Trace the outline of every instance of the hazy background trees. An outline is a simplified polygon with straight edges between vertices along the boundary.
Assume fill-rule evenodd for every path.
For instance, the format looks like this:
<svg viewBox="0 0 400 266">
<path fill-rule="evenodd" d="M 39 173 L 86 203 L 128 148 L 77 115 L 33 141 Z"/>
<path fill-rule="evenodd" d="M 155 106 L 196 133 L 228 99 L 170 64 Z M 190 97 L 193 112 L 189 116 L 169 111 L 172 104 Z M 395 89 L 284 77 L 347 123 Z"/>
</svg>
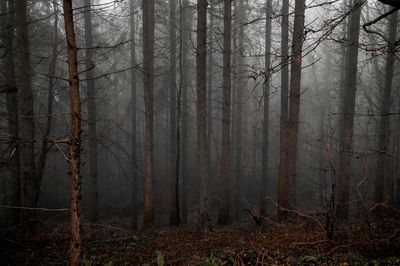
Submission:
<svg viewBox="0 0 400 266">
<path fill-rule="evenodd" d="M 82 124 L 82 201 L 83 219 L 93 222 L 118 223 L 135 228 L 160 224 L 239 222 L 244 220 L 244 207 L 263 215 L 278 215 L 282 220 L 291 209 L 307 212 L 335 212 L 339 218 L 355 217 L 378 202 L 398 207 L 400 203 L 399 153 L 400 147 L 398 68 L 397 11 L 379 20 L 391 7 L 378 1 L 249 1 L 245 0 L 207 1 L 174 0 L 168 1 L 117 1 L 93 0 L 73 3 L 78 67 L 81 82 Z M 1 1 L 0 94 L 1 215 L 7 229 L 19 221 L 65 219 L 68 215 L 25 209 L 20 216 L 18 207 L 61 209 L 70 206 L 69 151 L 70 104 L 65 21 L 61 20 L 64 4 L 57 0 L 23 1 Z"/>
</svg>

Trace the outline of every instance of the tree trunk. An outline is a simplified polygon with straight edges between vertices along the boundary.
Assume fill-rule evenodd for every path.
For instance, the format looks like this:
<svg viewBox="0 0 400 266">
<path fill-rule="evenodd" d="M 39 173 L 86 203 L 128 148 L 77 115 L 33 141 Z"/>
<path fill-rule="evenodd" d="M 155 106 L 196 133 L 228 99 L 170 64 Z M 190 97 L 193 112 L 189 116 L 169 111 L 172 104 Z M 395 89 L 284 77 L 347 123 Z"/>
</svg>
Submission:
<svg viewBox="0 0 400 266">
<path fill-rule="evenodd" d="M 182 166 L 181 175 L 182 185 L 181 190 L 182 200 L 182 221 L 187 224 L 188 214 L 187 198 L 188 164 L 188 117 L 188 94 L 189 86 L 188 77 L 189 73 L 188 69 L 190 64 L 188 57 L 189 52 L 190 30 L 190 15 L 188 10 L 189 8 L 188 0 L 184 0 L 181 4 L 180 38 L 181 46 L 181 51 L 180 55 L 181 61 L 180 72 L 180 76 L 182 99 L 182 114 L 181 118 L 182 130 L 182 145 L 181 150 L 182 154 L 181 158 L 183 158 L 181 168 Z"/>
<path fill-rule="evenodd" d="M 283 129 L 284 138 L 286 138 L 285 144 L 283 147 L 284 156 L 281 162 L 286 169 L 284 178 L 287 188 L 283 190 L 287 194 L 281 194 L 277 197 L 280 199 L 284 199 L 282 203 L 280 201 L 279 205 L 288 209 L 296 209 L 296 185 L 297 163 L 297 148 L 298 130 L 300 107 L 301 72 L 302 58 L 302 49 L 304 38 L 304 22 L 305 0 L 296 0 L 295 5 L 295 10 L 294 29 L 292 43 L 291 68 L 290 87 L 289 112 L 288 125 Z M 278 208 L 279 219 L 284 219 L 288 214 L 286 210 Z M 284 185 L 283 184 L 280 179 L 280 185 Z M 286 206 L 281 204 L 286 202 Z"/>
<path fill-rule="evenodd" d="M 132 178 L 132 200 L 131 209 L 132 207 L 131 228 L 136 229 L 138 225 L 138 205 L 137 201 L 138 197 L 138 187 L 137 148 L 137 124 L 136 109 L 137 111 L 136 103 L 137 99 L 136 94 L 136 70 L 135 66 L 136 62 L 135 27 L 135 4 L 134 6 L 135 0 L 130 0 L 130 32 L 131 40 L 130 44 L 131 60 L 131 117 L 131 156 Z"/>
<path fill-rule="evenodd" d="M 91 0 L 84 0 L 84 14 L 85 34 L 86 58 L 85 62 L 86 72 L 87 99 L 88 121 L 89 151 L 89 155 L 90 197 L 90 203 L 89 218 L 91 222 L 97 222 L 99 218 L 98 215 L 98 170 L 97 147 L 97 134 L 96 101 L 96 92 L 94 76 L 94 70 L 95 66 L 93 49 L 91 49 L 93 45 L 92 23 L 91 14 Z"/>
<path fill-rule="evenodd" d="M 144 64 L 143 62 L 144 88 L 145 112 L 145 166 L 146 170 L 144 202 L 144 226 L 149 227 L 153 225 L 155 221 L 153 189 L 154 158 L 153 154 L 154 138 L 154 134 L 153 130 L 154 126 L 153 100 L 154 80 L 154 4 L 154 0 L 142 0 L 143 10 L 143 42 L 144 46 L 143 53 Z"/>
<path fill-rule="evenodd" d="M 339 128 L 339 146 L 338 169 L 338 189 L 336 215 L 338 218 L 347 219 L 349 212 L 349 187 L 351 167 L 351 157 L 353 134 L 356 89 L 357 75 L 358 51 L 358 46 L 360 27 L 361 6 L 364 1 L 358 0 L 352 4 L 352 11 L 349 18 L 349 26 L 348 30 L 349 38 L 349 46 L 346 50 L 346 70 L 344 80 L 344 86 L 342 95 L 341 114 L 341 118 Z"/>
<path fill-rule="evenodd" d="M 48 141 L 52 128 L 53 105 L 55 85 L 55 79 L 57 63 L 58 53 L 57 49 L 58 45 L 58 19 L 59 21 L 58 12 L 59 12 L 57 2 L 53 1 L 54 20 L 53 29 L 54 31 L 52 37 L 51 61 L 49 65 L 49 69 L 48 73 L 49 77 L 48 84 L 47 120 L 46 127 L 44 134 L 42 138 L 43 139 L 40 153 L 35 176 L 36 176 L 38 184 L 38 190 L 40 190 L 42 180 L 47 161 L 47 155 L 49 150 L 48 145 Z M 40 198 L 37 195 L 35 204 L 36 206 Z"/>
<path fill-rule="evenodd" d="M 177 96 L 176 71 L 176 25 L 176 4 L 175 0 L 170 0 L 169 4 L 170 12 L 169 20 L 170 46 L 170 68 L 169 72 L 170 112 L 170 166 L 170 172 L 171 188 L 170 225 L 175 226 L 179 225 L 180 221 L 179 206 L 179 184 L 178 173 L 179 169 L 176 169 L 177 161 L 177 133 L 176 110 L 177 106 L 176 101 Z"/>
<path fill-rule="evenodd" d="M 16 58 L 15 65 L 16 73 L 15 73 L 18 97 L 19 130 L 19 136 L 22 141 L 20 145 L 19 153 L 20 157 L 20 171 L 22 195 L 21 203 L 23 207 L 36 207 L 35 204 L 38 193 L 38 186 L 35 175 L 34 158 L 34 139 L 35 131 L 33 107 L 33 92 L 31 86 L 31 81 L 29 47 L 29 40 L 27 16 L 27 1 L 16 1 L 16 36 L 15 40 Z M 23 211 L 23 220 L 28 220 L 36 214 L 30 211 Z"/>
<path fill-rule="evenodd" d="M 264 102 L 263 121 L 263 145 L 262 172 L 260 194 L 260 215 L 265 217 L 267 210 L 267 203 L 266 196 L 267 198 L 268 180 L 268 171 L 269 155 L 268 157 L 269 143 L 268 141 L 269 137 L 269 106 L 270 82 L 270 78 L 271 52 L 271 42 L 272 20 L 272 0 L 266 0 L 266 20 L 265 43 L 265 80 L 263 86 L 263 98 Z"/>
<path fill-rule="evenodd" d="M 207 18 L 207 0 L 197 0 L 197 43 L 196 60 L 197 94 L 197 100 L 196 104 L 197 110 L 197 148 L 199 167 L 200 185 L 199 208 L 199 224 L 207 226 L 209 219 L 208 215 L 209 187 L 209 155 L 207 142 L 206 125 L 206 114 L 207 110 L 206 105 L 206 60 Z"/>
<path fill-rule="evenodd" d="M 63 0 L 63 4 L 68 58 L 69 82 L 70 90 L 71 112 L 71 125 L 69 141 L 69 168 L 71 176 L 71 228 L 72 238 L 70 248 L 70 266 L 77 266 L 81 265 L 82 245 L 81 194 L 81 179 L 80 172 L 81 160 L 80 156 L 81 146 L 81 109 L 79 85 L 77 50 L 73 17 L 72 0 Z"/>
<path fill-rule="evenodd" d="M 389 32 L 388 45 L 390 49 L 386 59 L 385 76 L 384 87 L 381 93 L 381 109 L 378 133 L 379 138 L 378 143 L 378 150 L 379 152 L 377 162 L 377 173 L 375 181 L 374 201 L 377 203 L 383 202 L 384 198 L 384 182 L 386 171 L 386 167 L 387 163 L 386 154 L 388 150 L 388 144 L 390 131 L 389 126 L 389 118 L 388 114 L 392 104 L 391 95 L 395 57 L 394 44 L 396 41 L 398 18 L 398 13 L 396 12 L 388 17 L 389 21 Z M 393 195 L 389 195 L 392 200 Z"/>
<path fill-rule="evenodd" d="M 15 19 L 14 15 L 15 9 L 15 0 L 8 0 L 8 9 L 3 8 L 4 12 L 9 14 L 5 18 L 4 28 L 2 32 L 3 36 L 4 44 L 7 49 L 4 59 L 4 66 L 3 70 L 7 91 L 6 99 L 7 111 L 8 133 L 10 137 L 10 144 L 16 152 L 9 162 L 9 168 L 11 172 L 11 179 L 7 188 L 9 191 L 9 199 L 7 196 L 7 205 L 16 206 L 21 206 L 21 193 L 20 186 L 21 186 L 19 173 L 20 171 L 20 159 L 18 151 L 18 145 L 17 140 L 19 136 L 17 93 L 17 89 L 15 80 L 14 59 L 13 49 L 14 39 Z M 18 220 L 18 215 L 17 211 L 12 211 L 9 222 L 14 223 Z M 6 0 L 1 3 L 6 7 Z"/>
<path fill-rule="evenodd" d="M 222 118 L 221 161 L 219 189 L 219 210 L 218 223 L 222 225 L 228 224 L 230 223 L 229 210 L 230 203 L 229 202 L 230 156 L 230 126 L 231 104 L 231 41 L 232 7 L 232 0 L 224 0 L 224 29 L 223 40 L 224 40 L 223 47 L 223 97 Z"/>
<path fill-rule="evenodd" d="M 282 0 L 282 10 L 281 33 L 281 62 L 282 66 L 281 71 L 281 106 L 280 129 L 280 160 L 279 164 L 278 197 L 278 204 L 284 207 L 288 205 L 288 192 L 287 167 L 285 164 L 284 159 L 287 155 L 284 148 L 287 144 L 287 139 L 284 133 L 287 131 L 288 115 L 288 101 L 289 79 L 289 70 L 288 66 L 289 62 L 288 48 L 289 30 L 289 0 Z M 282 220 L 286 214 L 279 209 L 277 211 L 278 215 L 278 219 Z"/>
</svg>

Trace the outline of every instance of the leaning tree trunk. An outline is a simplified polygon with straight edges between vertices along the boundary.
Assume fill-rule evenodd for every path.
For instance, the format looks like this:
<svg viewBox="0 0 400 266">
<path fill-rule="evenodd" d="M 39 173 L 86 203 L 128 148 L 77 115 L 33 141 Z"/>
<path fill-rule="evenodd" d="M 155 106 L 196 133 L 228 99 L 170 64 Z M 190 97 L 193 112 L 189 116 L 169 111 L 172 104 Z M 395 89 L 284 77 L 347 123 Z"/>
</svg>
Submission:
<svg viewBox="0 0 400 266">
<path fill-rule="evenodd" d="M 95 66 L 93 50 L 92 48 L 93 44 L 92 22 L 91 13 L 91 0 L 84 0 L 84 13 L 85 35 L 85 41 L 86 51 L 85 57 L 87 96 L 88 124 L 89 148 L 89 171 L 90 189 L 89 187 L 90 195 L 90 203 L 89 218 L 91 222 L 97 222 L 99 218 L 98 217 L 98 169 L 97 146 L 97 134 L 96 101 L 96 93 L 94 75 L 94 68 Z"/>
<path fill-rule="evenodd" d="M 15 71 L 16 83 L 18 92 L 18 102 L 19 136 L 22 141 L 19 148 L 20 162 L 20 173 L 22 194 L 21 203 L 22 207 L 36 207 L 35 204 L 38 193 L 38 186 L 35 175 L 34 134 L 35 127 L 34 123 L 33 102 L 33 92 L 31 86 L 31 81 L 29 47 L 29 40 L 27 14 L 27 1 L 16 1 L 16 29 L 15 48 L 16 52 Z M 23 211 L 23 220 L 28 220 L 33 217 L 35 213 L 30 211 Z"/>
<path fill-rule="evenodd" d="M 72 238 L 70 248 L 70 266 L 77 266 L 81 265 L 82 245 L 82 225 L 81 194 L 81 179 L 80 172 L 81 160 L 80 156 L 81 148 L 81 109 L 79 85 L 77 50 L 73 17 L 72 0 L 64 0 L 63 3 L 65 26 L 66 37 L 68 56 L 69 83 L 70 89 L 71 113 L 71 125 L 69 141 L 69 168 L 71 176 L 71 228 Z"/>
<path fill-rule="evenodd" d="M 133 229 L 137 229 L 138 215 L 138 205 L 137 201 L 138 197 L 138 182 L 137 143 L 137 133 L 136 98 L 136 70 L 135 66 L 136 62 L 135 27 L 135 21 L 134 10 L 135 6 L 134 4 L 135 0 L 130 0 L 130 32 L 131 40 L 130 44 L 131 60 L 131 117 L 131 157 L 132 179 L 132 202 L 131 207 L 132 209 L 131 226 Z"/>
<path fill-rule="evenodd" d="M 229 196 L 230 162 L 230 126 L 231 104 L 231 38 L 232 16 L 232 0 L 224 0 L 224 13 L 223 56 L 223 95 L 222 118 L 222 135 L 221 160 L 219 190 L 219 210 L 218 223 L 223 225 L 231 223 L 229 214 L 230 208 Z"/>
<path fill-rule="evenodd" d="M 197 100 L 196 104 L 197 110 L 197 149 L 199 166 L 200 186 L 199 211 L 199 223 L 206 226 L 209 220 L 208 213 L 209 191 L 209 157 L 207 141 L 206 126 L 206 50 L 206 44 L 207 34 L 206 30 L 207 20 L 207 0 L 197 0 L 197 41 L 196 64 L 197 90 Z"/>
<path fill-rule="evenodd" d="M 396 60 L 394 45 L 396 41 L 398 18 L 398 13 L 396 12 L 389 17 L 389 34 L 388 43 L 390 50 L 386 59 L 385 76 L 384 87 L 382 91 L 380 120 L 378 132 L 379 139 L 378 142 L 378 147 L 377 172 L 375 183 L 374 200 L 376 204 L 384 201 L 384 180 L 385 178 L 387 161 L 386 154 L 388 150 L 389 132 L 389 114 L 392 102 L 391 95 L 395 58 Z M 393 195 L 389 195 L 392 200 Z M 394 183 L 393 181 L 391 187 L 393 187 Z"/>
<path fill-rule="evenodd" d="M 294 29 L 292 43 L 291 68 L 290 87 L 289 110 L 289 115 L 287 127 L 284 128 L 283 135 L 286 140 L 283 149 L 284 155 L 282 163 L 286 166 L 285 179 L 287 188 L 285 190 L 286 194 L 281 194 L 279 198 L 283 198 L 286 199 L 286 205 L 280 206 L 289 209 L 296 209 L 296 185 L 297 163 L 297 150 L 298 130 L 300 107 L 301 72 L 302 58 L 302 49 L 304 38 L 304 22 L 305 0 L 296 0 L 295 5 L 295 10 Z M 287 214 L 287 210 L 281 209 L 278 207 L 280 219 L 284 218 Z"/>
<path fill-rule="evenodd" d="M 351 152 L 352 148 L 353 132 L 355 105 L 357 74 L 358 52 L 358 45 L 360 28 L 361 6 L 364 2 L 362 0 L 358 0 L 353 2 L 352 11 L 350 15 L 348 32 L 349 38 L 349 45 L 346 51 L 346 69 L 344 79 L 344 86 L 342 96 L 341 113 L 341 118 L 339 126 L 339 145 L 338 168 L 338 185 L 337 196 L 336 217 L 343 219 L 347 219 L 349 214 L 349 187 L 351 167 Z"/>
<path fill-rule="evenodd" d="M 155 221 L 153 190 L 154 159 L 153 153 L 154 139 L 154 134 L 153 130 L 154 126 L 153 101 L 154 79 L 154 5 L 155 7 L 154 0 L 142 0 L 143 10 L 143 42 L 144 46 L 143 53 L 144 64 L 143 62 L 144 88 L 145 112 L 145 165 L 146 170 L 144 202 L 144 226 L 149 227 L 153 225 Z"/>
<path fill-rule="evenodd" d="M 287 166 L 284 162 L 284 157 L 286 156 L 284 147 L 287 145 L 287 139 L 284 134 L 287 128 L 288 118 L 288 102 L 289 80 L 289 70 L 288 66 L 289 62 L 288 48 L 289 30 L 289 0 L 282 0 L 282 10 L 281 33 L 281 62 L 282 66 L 281 71 L 281 96 L 280 103 L 281 101 L 280 124 L 280 157 L 279 168 L 278 191 L 278 204 L 284 207 L 288 205 L 288 186 L 289 188 L 287 177 Z M 286 214 L 285 212 L 278 208 L 277 212 L 278 214 L 278 219 L 284 219 Z"/>
<path fill-rule="evenodd" d="M 169 30 L 170 36 L 170 66 L 169 75 L 170 109 L 170 166 L 169 164 L 170 169 L 171 191 L 170 221 L 170 225 L 175 226 L 179 225 L 180 221 L 179 206 L 179 184 L 178 173 L 179 169 L 175 169 L 178 162 L 177 155 L 177 125 L 176 112 L 177 106 L 176 101 L 177 95 L 176 72 L 176 14 L 176 4 L 175 0 L 170 0 L 170 6 L 169 4 L 170 12 Z"/>
<path fill-rule="evenodd" d="M 269 155 L 268 157 L 269 143 L 268 141 L 269 137 L 269 110 L 270 100 L 269 96 L 270 92 L 270 78 L 271 52 L 271 42 L 272 20 L 272 0 L 266 0 L 266 12 L 265 51 L 265 77 L 263 91 L 264 108 L 263 115 L 263 139 L 262 150 L 263 154 L 262 163 L 262 172 L 260 192 L 260 215 L 265 217 L 267 210 L 267 203 L 268 175 L 268 171 Z"/>
</svg>

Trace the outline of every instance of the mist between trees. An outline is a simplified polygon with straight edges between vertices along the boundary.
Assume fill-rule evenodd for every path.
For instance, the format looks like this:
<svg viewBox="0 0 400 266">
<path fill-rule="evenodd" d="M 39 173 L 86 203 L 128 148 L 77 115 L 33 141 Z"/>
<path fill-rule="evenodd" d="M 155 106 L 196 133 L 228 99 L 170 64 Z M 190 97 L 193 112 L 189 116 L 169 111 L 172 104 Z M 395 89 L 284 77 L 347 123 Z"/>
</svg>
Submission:
<svg viewBox="0 0 400 266">
<path fill-rule="evenodd" d="M 113 224 L 117 219 L 122 226 L 134 228 L 195 224 L 206 230 L 213 224 L 225 225 L 244 222 L 248 217 L 245 208 L 255 217 L 274 217 L 279 221 L 291 220 L 298 212 L 324 214 L 333 226 L 336 220 L 358 218 L 378 205 L 393 208 L 400 207 L 400 107 L 398 49 L 398 1 L 335 0 L 329 1 L 282 0 L 227 0 L 223 1 L 155 0 L 16 1 L 2 0 L 0 8 L 1 31 L 0 48 L 0 168 L 2 233 L 19 228 L 34 230 L 46 220 L 72 221 L 71 265 L 81 265 L 82 222 Z"/>
</svg>

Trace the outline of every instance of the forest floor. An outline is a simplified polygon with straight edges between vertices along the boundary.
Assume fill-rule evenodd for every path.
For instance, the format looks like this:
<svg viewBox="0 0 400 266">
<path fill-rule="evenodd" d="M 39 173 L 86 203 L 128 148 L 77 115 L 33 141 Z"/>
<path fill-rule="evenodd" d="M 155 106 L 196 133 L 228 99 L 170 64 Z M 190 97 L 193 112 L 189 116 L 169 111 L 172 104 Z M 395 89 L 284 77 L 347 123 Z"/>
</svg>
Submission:
<svg viewBox="0 0 400 266">
<path fill-rule="evenodd" d="M 336 223 L 332 240 L 326 240 L 322 224 L 313 219 L 304 218 L 298 219 L 295 223 L 281 224 L 269 221 L 259 228 L 250 221 L 246 225 L 223 227 L 213 227 L 206 233 L 198 229 L 186 227 L 174 228 L 162 228 L 136 231 L 104 225 L 84 225 L 84 258 L 83 265 L 228 265 L 400 265 L 400 218 L 396 215 L 380 215 L 379 218 L 371 218 L 357 222 Z M 68 265 L 69 233 L 68 224 L 58 223 L 46 229 L 40 230 L 34 235 L 10 234 L 0 238 L 0 265 Z"/>
</svg>

